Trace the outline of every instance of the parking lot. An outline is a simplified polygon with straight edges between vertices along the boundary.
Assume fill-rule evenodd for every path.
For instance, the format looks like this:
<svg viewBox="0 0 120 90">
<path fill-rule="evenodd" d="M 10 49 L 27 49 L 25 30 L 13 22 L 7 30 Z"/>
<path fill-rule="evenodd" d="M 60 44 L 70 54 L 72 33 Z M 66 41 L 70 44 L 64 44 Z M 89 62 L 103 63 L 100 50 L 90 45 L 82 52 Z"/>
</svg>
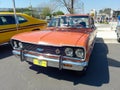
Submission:
<svg viewBox="0 0 120 90">
<path fill-rule="evenodd" d="M 54 68 L 45 68 L 37 66 L 31 65 L 25 62 L 20 62 L 20 60 L 13 56 L 12 51 L 12 47 L 11 49 L 10 45 L 6 45 L 0 46 L 0 51 L 1 49 L 0 56 L 0 89 L 3 90 L 68 90 L 66 89 L 73 90 L 102 90 L 119 90 L 120 86 L 119 87 L 120 80 L 119 75 L 120 77 L 120 54 L 119 56 L 120 51 L 119 50 L 120 46 L 119 44 L 109 43 L 96 43 L 92 54 L 90 60 L 89 67 L 86 76 L 82 77 L 76 75 L 74 71 L 70 71 L 66 70 L 59 71 L 58 69 Z"/>
</svg>

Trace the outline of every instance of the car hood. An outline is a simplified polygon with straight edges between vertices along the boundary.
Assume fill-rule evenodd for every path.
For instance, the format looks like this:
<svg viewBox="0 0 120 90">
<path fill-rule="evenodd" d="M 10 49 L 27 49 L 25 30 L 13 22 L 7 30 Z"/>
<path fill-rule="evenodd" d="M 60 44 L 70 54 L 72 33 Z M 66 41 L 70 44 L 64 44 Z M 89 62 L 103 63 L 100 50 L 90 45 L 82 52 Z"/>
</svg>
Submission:
<svg viewBox="0 0 120 90">
<path fill-rule="evenodd" d="M 24 42 L 32 43 L 36 44 L 51 45 L 64 46 L 62 45 L 66 46 L 70 45 L 68 46 L 73 46 L 77 45 L 78 42 L 82 44 L 85 42 L 88 35 L 87 31 L 86 34 L 84 30 L 84 32 L 82 31 L 83 32 L 76 31 L 72 32 L 74 31 L 64 31 L 66 30 L 62 31 L 50 31 L 46 30 L 44 31 L 40 31 L 28 32 L 19 34 L 12 37 L 12 39 L 14 39 Z"/>
</svg>

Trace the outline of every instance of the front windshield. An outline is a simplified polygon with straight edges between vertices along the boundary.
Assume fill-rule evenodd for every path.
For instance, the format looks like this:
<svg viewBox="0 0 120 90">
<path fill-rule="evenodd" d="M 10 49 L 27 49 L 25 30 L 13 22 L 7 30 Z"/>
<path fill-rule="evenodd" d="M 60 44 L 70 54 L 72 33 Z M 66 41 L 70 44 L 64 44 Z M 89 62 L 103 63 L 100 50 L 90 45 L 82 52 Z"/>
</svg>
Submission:
<svg viewBox="0 0 120 90">
<path fill-rule="evenodd" d="M 50 28 L 51 26 L 54 27 L 67 27 L 80 28 L 89 28 L 89 17 L 87 16 L 62 16 L 58 18 L 53 18 L 49 24 Z"/>
</svg>

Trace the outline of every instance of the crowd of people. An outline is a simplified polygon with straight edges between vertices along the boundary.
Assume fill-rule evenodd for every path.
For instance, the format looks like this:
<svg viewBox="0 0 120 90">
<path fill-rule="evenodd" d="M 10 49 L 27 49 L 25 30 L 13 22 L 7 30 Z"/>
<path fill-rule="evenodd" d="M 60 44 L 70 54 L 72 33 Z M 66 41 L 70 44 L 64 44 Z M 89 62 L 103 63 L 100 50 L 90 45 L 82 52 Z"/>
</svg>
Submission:
<svg viewBox="0 0 120 90">
<path fill-rule="evenodd" d="M 99 17 L 95 20 L 97 24 L 98 23 L 103 23 L 116 22 L 117 20 L 118 19 L 114 17 L 112 18 L 105 17 L 103 18 L 101 17 L 100 19 Z"/>
</svg>

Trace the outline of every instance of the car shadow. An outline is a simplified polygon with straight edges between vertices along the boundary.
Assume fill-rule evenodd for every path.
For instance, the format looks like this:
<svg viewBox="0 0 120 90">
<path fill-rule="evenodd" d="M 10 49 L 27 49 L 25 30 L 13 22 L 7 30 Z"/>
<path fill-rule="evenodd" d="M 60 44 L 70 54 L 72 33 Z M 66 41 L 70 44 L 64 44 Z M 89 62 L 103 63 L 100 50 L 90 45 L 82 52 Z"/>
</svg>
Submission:
<svg viewBox="0 0 120 90">
<path fill-rule="evenodd" d="M 12 52 L 12 48 L 10 44 L 3 44 L 5 45 L 0 45 L 0 61 L 2 59 L 10 56 L 13 55 Z"/>
<path fill-rule="evenodd" d="M 108 58 L 108 62 L 109 66 L 116 67 L 120 68 L 120 61 L 117 61 L 110 58 Z"/>
<path fill-rule="evenodd" d="M 100 86 L 104 84 L 109 83 L 109 79 L 110 75 L 109 77 L 108 61 L 107 59 L 108 49 L 107 45 L 103 42 L 104 43 L 95 43 L 93 51 L 91 55 L 89 64 L 88 69 L 86 75 L 81 77 L 82 76 L 75 75 L 77 74 L 73 71 L 65 70 L 61 70 L 61 71 L 55 68 L 45 68 L 33 65 L 30 66 L 30 69 L 35 70 L 37 73 L 38 74 L 42 73 L 59 80 L 64 80 L 68 81 L 73 82 L 74 85 L 80 84 L 84 84 L 94 86 Z"/>
</svg>

